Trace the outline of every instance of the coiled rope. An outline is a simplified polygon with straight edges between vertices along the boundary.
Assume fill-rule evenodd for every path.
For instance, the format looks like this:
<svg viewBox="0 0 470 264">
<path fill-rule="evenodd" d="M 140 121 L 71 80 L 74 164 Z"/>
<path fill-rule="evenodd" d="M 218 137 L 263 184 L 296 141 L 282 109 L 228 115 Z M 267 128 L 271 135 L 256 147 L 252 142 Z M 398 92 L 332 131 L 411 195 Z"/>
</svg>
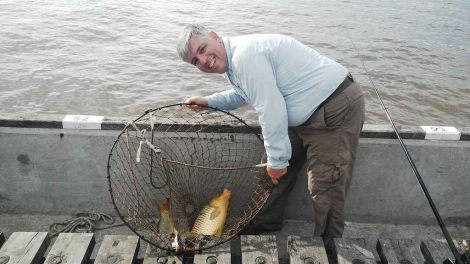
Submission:
<svg viewBox="0 0 470 264">
<path fill-rule="evenodd" d="M 62 222 L 54 223 L 49 227 L 49 236 L 52 237 L 57 235 L 61 233 L 91 233 L 97 230 L 101 230 L 124 225 L 123 223 L 114 224 L 115 220 L 109 214 L 91 213 L 86 214 L 80 213 L 76 213 L 77 218 L 73 220 L 67 220 Z M 108 225 L 103 227 L 98 227 L 97 223 L 100 221 L 101 221 Z M 80 216 L 85 215 L 87 216 Z"/>
</svg>

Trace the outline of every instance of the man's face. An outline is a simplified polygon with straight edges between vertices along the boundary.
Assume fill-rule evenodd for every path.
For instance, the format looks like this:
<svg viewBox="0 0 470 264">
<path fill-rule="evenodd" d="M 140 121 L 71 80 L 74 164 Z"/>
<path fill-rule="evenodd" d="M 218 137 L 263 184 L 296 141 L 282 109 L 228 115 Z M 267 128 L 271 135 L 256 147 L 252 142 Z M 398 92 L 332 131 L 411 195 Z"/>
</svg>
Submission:
<svg viewBox="0 0 470 264">
<path fill-rule="evenodd" d="M 218 73 L 220 74 L 225 73 L 228 69 L 228 61 L 226 51 L 222 40 L 216 33 L 211 31 L 209 34 L 211 36 L 208 38 L 200 39 L 196 37 L 191 37 L 189 44 L 189 48 L 188 61 L 195 66 L 200 70 L 207 73 Z"/>
</svg>

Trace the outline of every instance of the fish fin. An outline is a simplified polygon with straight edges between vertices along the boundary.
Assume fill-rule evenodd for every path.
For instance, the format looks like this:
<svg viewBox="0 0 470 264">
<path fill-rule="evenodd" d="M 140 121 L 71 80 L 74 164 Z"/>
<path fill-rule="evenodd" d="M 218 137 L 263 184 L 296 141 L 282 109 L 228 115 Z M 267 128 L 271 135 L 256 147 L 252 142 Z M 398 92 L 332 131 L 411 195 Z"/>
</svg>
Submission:
<svg viewBox="0 0 470 264">
<path fill-rule="evenodd" d="M 216 207 L 212 212 L 210 216 L 210 220 L 212 220 L 219 216 L 221 212 L 221 209 L 218 207 Z"/>
</svg>

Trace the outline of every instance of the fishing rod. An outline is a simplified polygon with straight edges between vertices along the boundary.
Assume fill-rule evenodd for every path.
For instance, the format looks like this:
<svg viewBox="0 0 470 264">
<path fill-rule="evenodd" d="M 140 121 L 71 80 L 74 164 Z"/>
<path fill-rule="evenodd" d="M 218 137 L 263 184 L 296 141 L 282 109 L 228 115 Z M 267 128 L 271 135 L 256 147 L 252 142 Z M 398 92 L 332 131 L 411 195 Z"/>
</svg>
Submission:
<svg viewBox="0 0 470 264">
<path fill-rule="evenodd" d="M 356 52 L 360 61 L 370 80 L 385 112 L 389 121 L 393 127 L 394 131 L 397 136 L 401 146 L 402 147 L 409 162 L 423 191 L 427 199 L 438 222 L 449 246 L 453 254 L 456 259 L 456 264 L 462 264 L 464 263 L 456 248 L 448 231 L 434 203 L 420 174 L 403 141 L 381 97 L 377 88 L 363 62 L 358 51 L 355 46 L 349 33 L 347 32 L 354 49 Z M 466 264 L 470 262 L 465 261 Z"/>
</svg>

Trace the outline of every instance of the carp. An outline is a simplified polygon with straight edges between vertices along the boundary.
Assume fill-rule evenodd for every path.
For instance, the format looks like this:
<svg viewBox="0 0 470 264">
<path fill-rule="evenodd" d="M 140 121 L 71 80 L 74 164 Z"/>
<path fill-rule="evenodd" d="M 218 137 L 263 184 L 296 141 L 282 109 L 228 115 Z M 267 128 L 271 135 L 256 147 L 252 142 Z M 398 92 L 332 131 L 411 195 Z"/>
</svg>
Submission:
<svg viewBox="0 0 470 264">
<path fill-rule="evenodd" d="M 201 212 L 197 217 L 190 233 L 194 234 L 203 235 L 215 235 L 220 236 L 222 233 L 224 225 L 226 220 L 228 208 L 229 200 L 231 193 L 228 189 L 224 189 L 223 191 L 215 196 L 210 200 L 209 204 L 204 207 Z"/>
<path fill-rule="evenodd" d="M 160 213 L 160 217 L 157 228 L 158 228 L 158 233 L 165 234 L 175 234 L 176 228 L 175 229 L 176 223 L 176 221 L 170 219 L 170 200 L 168 197 L 165 202 L 166 203 L 162 203 L 156 200 L 154 200 L 154 202 L 158 209 Z"/>
</svg>

